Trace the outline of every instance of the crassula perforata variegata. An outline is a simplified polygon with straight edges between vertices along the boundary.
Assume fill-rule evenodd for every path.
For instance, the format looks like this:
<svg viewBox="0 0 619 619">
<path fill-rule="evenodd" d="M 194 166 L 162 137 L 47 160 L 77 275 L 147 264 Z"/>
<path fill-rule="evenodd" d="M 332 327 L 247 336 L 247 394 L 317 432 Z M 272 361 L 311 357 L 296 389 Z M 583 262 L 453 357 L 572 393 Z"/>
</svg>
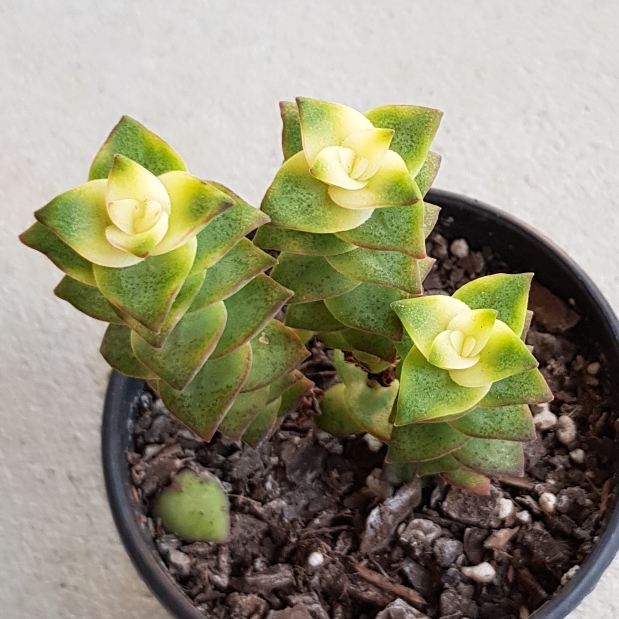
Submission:
<svg viewBox="0 0 619 619">
<path fill-rule="evenodd" d="M 327 345 L 351 352 L 375 370 L 396 360 L 396 345 L 403 337 L 402 325 L 390 303 L 422 293 L 423 280 L 434 262 L 425 255 L 425 239 L 434 225 L 440 209 L 422 200 L 438 171 L 440 157 L 428 150 L 441 120 L 441 113 L 432 109 L 410 106 L 384 106 L 363 114 L 347 106 L 299 97 L 295 103 L 282 102 L 284 163 L 264 197 L 261 208 L 272 220 L 258 231 L 254 242 L 263 249 L 280 250 L 279 263 L 273 270 L 272 278 L 295 292 L 287 311 L 286 324 L 292 327 L 318 332 Z"/>
<path fill-rule="evenodd" d="M 25 244 L 47 255 L 66 275 L 54 292 L 86 314 L 109 323 L 100 351 L 113 368 L 127 375 L 146 379 L 173 415 L 208 441 L 218 429 L 234 440 L 257 444 L 271 433 L 279 420 L 313 384 L 296 370 L 308 353 L 296 333 L 273 318 L 293 293 L 264 274 L 277 262 L 244 237 L 270 219 L 218 183 L 204 181 L 189 173 L 182 159 L 167 143 L 135 121 L 125 116 L 112 132 L 92 163 L 88 182 L 60 195 L 34 214 L 38 221 L 20 237 Z"/>
<path fill-rule="evenodd" d="M 364 430 L 387 444 L 386 471 L 391 481 L 401 481 L 416 475 L 440 474 L 453 484 L 481 494 L 489 493 L 489 476 L 522 474 L 524 462 L 522 443 L 534 438 L 535 432 L 529 405 L 548 402 L 552 395 L 524 339 L 531 319 L 527 306 L 531 274 L 497 274 L 477 279 L 463 286 L 452 296 L 425 296 L 394 302 L 393 308 L 403 322 L 407 336 L 398 348 L 401 358 L 396 371 L 398 378 L 388 388 L 362 377 L 363 370 L 345 362 L 342 355 L 335 359 L 341 382 L 325 394 L 323 409 L 326 417 L 318 422 L 324 429 L 338 434 Z M 363 401 L 355 400 L 350 391 L 352 375 L 357 389 L 365 389 Z M 381 402 L 372 412 L 365 402 Z M 340 394 L 346 393 L 344 401 L 334 404 Z"/>
</svg>

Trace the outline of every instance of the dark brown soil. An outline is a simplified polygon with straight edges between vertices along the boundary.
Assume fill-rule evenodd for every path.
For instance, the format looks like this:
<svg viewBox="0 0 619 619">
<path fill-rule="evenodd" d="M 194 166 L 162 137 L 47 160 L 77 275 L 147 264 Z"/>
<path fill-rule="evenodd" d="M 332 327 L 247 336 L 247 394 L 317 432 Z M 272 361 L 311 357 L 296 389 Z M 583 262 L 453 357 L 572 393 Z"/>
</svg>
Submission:
<svg viewBox="0 0 619 619">
<path fill-rule="evenodd" d="M 137 403 L 134 435 L 135 451 L 128 454 L 135 493 L 164 562 L 180 586 L 206 616 L 221 619 L 498 619 L 524 619 L 553 595 L 584 562 L 602 528 L 611 497 L 616 412 L 605 393 L 603 360 L 585 357 L 579 343 L 571 339 L 569 330 L 579 319 L 567 306 L 538 287 L 532 295 L 532 306 L 542 307 L 528 337 L 556 399 L 548 406 L 535 408 L 538 438 L 526 446 L 526 477 L 496 481 L 489 498 L 475 497 L 430 478 L 395 489 L 380 480 L 385 448 L 361 436 L 337 439 L 315 429 L 319 388 L 287 419 L 271 440 L 254 449 L 240 447 L 218 436 L 207 446 L 169 416 L 159 401 L 145 391 Z M 229 544 L 186 543 L 164 532 L 148 514 L 153 497 L 185 467 L 209 470 L 220 478 L 231 496 L 232 534 Z M 428 293 L 450 293 L 470 279 L 505 269 L 488 250 L 473 252 L 462 239 L 450 244 L 438 234 L 432 235 L 428 250 L 440 263 L 425 282 Z M 314 341 L 303 371 L 325 390 L 335 379 L 330 352 Z"/>
</svg>

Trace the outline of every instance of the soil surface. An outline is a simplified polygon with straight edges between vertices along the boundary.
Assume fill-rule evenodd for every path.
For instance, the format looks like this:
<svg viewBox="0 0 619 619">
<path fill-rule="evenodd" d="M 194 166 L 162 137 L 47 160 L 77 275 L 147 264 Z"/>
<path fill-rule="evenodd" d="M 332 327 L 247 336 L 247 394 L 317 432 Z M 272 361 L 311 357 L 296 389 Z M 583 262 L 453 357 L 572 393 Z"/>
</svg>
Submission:
<svg viewBox="0 0 619 619">
<path fill-rule="evenodd" d="M 551 404 L 533 408 L 538 439 L 526 445 L 526 477 L 497 479 L 488 498 L 470 495 L 429 477 L 395 489 L 382 481 L 381 468 L 386 449 L 370 437 L 334 438 L 314 428 L 320 394 L 335 381 L 331 352 L 314 340 L 310 345 L 312 355 L 301 368 L 318 386 L 295 413 L 288 416 L 273 438 L 256 449 L 237 446 L 219 435 L 208 445 L 170 417 L 160 402 L 146 390 L 136 403 L 133 452 L 127 454 L 137 502 L 142 508 L 142 520 L 151 533 L 167 567 L 180 586 L 208 618 L 233 619 L 525 619 L 573 576 L 592 550 L 610 506 L 616 416 L 604 385 L 604 360 L 588 357 L 569 333 L 579 318 L 568 306 L 538 286 L 531 295 L 531 306 L 539 309 L 528 337 L 556 399 Z M 187 543 L 167 533 L 149 516 L 152 499 L 183 467 L 209 471 L 218 476 L 230 494 L 232 533 L 229 544 Z M 506 269 L 487 249 L 475 253 L 462 238 L 450 244 L 437 232 L 430 237 L 428 251 L 439 261 L 424 285 L 429 294 L 449 294 L 472 278 Z"/>
</svg>

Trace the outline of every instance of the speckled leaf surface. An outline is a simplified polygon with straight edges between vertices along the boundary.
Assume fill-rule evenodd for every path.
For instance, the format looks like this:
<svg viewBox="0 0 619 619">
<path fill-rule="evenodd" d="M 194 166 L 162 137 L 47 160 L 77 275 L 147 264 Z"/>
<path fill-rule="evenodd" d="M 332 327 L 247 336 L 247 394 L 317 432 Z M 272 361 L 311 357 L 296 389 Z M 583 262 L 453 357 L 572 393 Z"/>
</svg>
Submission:
<svg viewBox="0 0 619 619">
<path fill-rule="evenodd" d="M 293 371 L 279 378 L 269 385 L 268 398 L 268 403 L 278 398 L 294 385 L 300 382 L 304 376 L 303 373 L 298 370 L 293 370 Z"/>
<path fill-rule="evenodd" d="M 224 303 L 220 302 L 196 312 L 186 313 L 170 333 L 163 347 L 159 349 L 151 346 L 136 333 L 132 332 L 131 343 L 134 353 L 140 361 L 174 389 L 183 390 L 192 380 L 215 348 L 226 325 L 227 313 Z"/>
<path fill-rule="evenodd" d="M 488 308 L 497 310 L 498 314 L 497 318 L 506 324 L 517 336 L 521 335 L 525 324 L 529 291 L 533 274 L 529 273 L 517 274 L 516 275 L 499 273 L 474 280 L 466 284 L 454 293 L 453 297 L 465 303 L 472 309 Z"/>
<path fill-rule="evenodd" d="M 290 299 L 289 304 L 297 304 L 323 300 L 340 295 L 352 290 L 359 285 L 359 282 L 340 273 L 333 268 L 323 256 L 303 256 L 283 252 L 278 259 L 278 263 L 271 272 L 271 277 L 278 283 L 294 292 L 294 296 Z"/>
<path fill-rule="evenodd" d="M 398 404 L 397 416 L 395 422 L 397 426 L 404 426 L 416 422 L 436 419 L 457 414 L 468 410 L 475 406 L 489 390 L 489 385 L 473 389 L 460 386 L 451 379 L 448 371 L 435 367 L 427 361 L 418 348 L 413 348 L 404 361 L 401 372 L 401 388 Z"/>
<path fill-rule="evenodd" d="M 236 398 L 233 405 L 228 411 L 218 427 L 218 431 L 231 440 L 239 443 L 244 433 L 259 413 L 267 404 L 269 393 L 269 387 L 246 393 L 239 393 Z"/>
<path fill-rule="evenodd" d="M 340 347 L 344 350 L 356 350 L 368 353 L 376 356 L 390 363 L 394 362 L 396 358 L 396 349 L 393 342 L 389 338 L 364 331 L 350 328 L 340 332 L 347 345 Z M 332 345 L 324 341 L 328 346 Z"/>
<path fill-rule="evenodd" d="M 35 213 L 36 219 L 49 229 L 87 261 L 107 267 L 120 268 L 138 264 L 142 259 L 119 249 L 109 243 L 105 234 L 107 227 L 112 223 L 107 211 L 105 202 L 106 196 L 107 180 L 97 180 L 86 183 L 59 195 Z"/>
<path fill-rule="evenodd" d="M 451 379 L 465 387 L 477 388 L 532 369 L 536 368 L 538 363 L 519 336 L 500 320 L 496 320 L 489 339 L 479 355 L 479 361 L 470 368 L 450 370 Z"/>
<path fill-rule="evenodd" d="M 283 125 L 282 128 L 282 148 L 285 161 L 286 160 L 301 151 L 303 147 L 301 133 L 299 111 L 296 102 L 291 102 L 281 101 L 279 105 Z"/>
<path fill-rule="evenodd" d="M 280 251 L 309 256 L 330 256 L 344 253 L 353 250 L 355 246 L 342 240 L 333 234 L 318 234 L 280 228 L 270 225 L 265 225 L 258 230 L 253 241 L 260 248 Z"/>
<path fill-rule="evenodd" d="M 114 309 L 121 320 L 149 344 L 156 348 L 161 348 L 172 330 L 183 317 L 190 307 L 194 299 L 201 287 L 205 276 L 204 271 L 193 275 L 188 276 L 184 282 L 169 311 L 159 332 L 155 333 L 147 329 L 141 324 L 115 307 Z"/>
<path fill-rule="evenodd" d="M 422 195 L 424 197 L 431 187 L 438 173 L 441 162 L 441 156 L 436 153 L 429 151 L 421 168 L 414 178 L 417 185 Z"/>
<path fill-rule="evenodd" d="M 535 439 L 535 429 L 532 416 L 529 407 L 525 405 L 516 405 L 497 408 L 475 408 L 460 418 L 450 422 L 451 427 L 468 436 L 479 438 L 497 439 L 517 441 L 529 441 Z"/>
<path fill-rule="evenodd" d="M 357 424 L 352 418 L 347 404 L 346 387 L 343 383 L 338 383 L 326 391 L 320 402 L 321 415 L 316 419 L 316 424 L 322 431 L 327 432 L 335 436 L 344 436 L 361 432 L 361 428 Z"/>
<path fill-rule="evenodd" d="M 177 170 L 185 171 L 186 167 L 181 157 L 171 146 L 140 123 L 127 116 L 123 116 L 97 154 L 90 169 L 89 180 L 107 178 L 111 168 L 114 156 L 120 153 L 138 163 L 157 176 L 170 171 Z"/>
<path fill-rule="evenodd" d="M 423 204 L 420 202 L 412 206 L 375 209 L 368 221 L 356 228 L 348 231 L 338 233 L 337 236 L 344 241 L 363 248 L 385 251 L 398 251 L 410 256 L 420 258 L 425 257 L 425 240 L 423 228 L 424 216 Z"/>
<path fill-rule="evenodd" d="M 251 447 L 256 447 L 264 440 L 268 438 L 275 427 L 278 419 L 278 411 L 281 404 L 281 398 L 278 398 L 265 406 L 257 415 L 243 434 L 243 441 Z"/>
<path fill-rule="evenodd" d="M 151 257 L 134 266 L 121 269 L 108 268 L 95 265 L 94 272 L 97 285 L 105 297 L 114 305 L 152 331 L 159 332 L 174 301 L 191 269 L 196 251 L 196 243 L 195 238 L 173 251 L 161 256 Z"/>
<path fill-rule="evenodd" d="M 243 392 L 253 391 L 264 387 L 272 383 L 300 365 L 302 361 L 308 357 L 310 353 L 293 331 L 276 320 L 272 320 L 250 340 L 252 348 L 252 367 L 249 375 L 243 387 Z"/>
<path fill-rule="evenodd" d="M 258 274 L 263 272 L 277 263 L 276 259 L 254 246 L 250 240 L 243 238 L 224 256 L 215 264 L 206 270 L 202 287 L 195 298 L 189 311 L 195 311 L 218 301 L 226 299 L 240 289 Z"/>
<path fill-rule="evenodd" d="M 238 199 L 235 205 L 218 216 L 197 235 L 197 248 L 195 260 L 192 269 L 192 274 L 211 267 L 236 245 L 239 241 L 253 230 L 268 222 L 269 218 L 262 212 Z M 225 189 L 220 185 L 213 183 L 218 189 Z"/>
<path fill-rule="evenodd" d="M 54 290 L 54 294 L 58 297 L 68 302 L 80 311 L 91 317 L 105 322 L 117 324 L 123 324 L 123 322 L 117 315 L 113 307 L 101 293 L 98 288 L 84 284 L 66 275 Z"/>
<path fill-rule="evenodd" d="M 434 424 L 411 424 L 404 426 L 395 426 L 393 429 L 386 458 L 387 462 L 407 462 L 411 461 L 418 462 L 433 460 L 456 451 L 472 439 L 458 432 L 445 423 L 436 423 Z"/>
<path fill-rule="evenodd" d="M 247 342 L 273 318 L 292 294 L 289 290 L 276 283 L 265 275 L 260 274 L 235 294 L 225 300 L 228 316 L 226 327 L 211 358 L 218 359 L 229 354 Z"/>
<path fill-rule="evenodd" d="M 176 171 L 161 175 L 160 180 L 170 196 L 171 208 L 168 230 L 162 241 L 152 250 L 151 255 L 160 255 L 177 248 L 199 232 L 209 223 L 222 213 L 235 205 L 235 201 L 215 186 L 185 172 Z"/>
<path fill-rule="evenodd" d="M 501 474 L 519 476 L 524 475 L 524 457 L 521 443 L 513 441 L 493 440 L 473 438 L 464 446 L 454 453 L 454 457 L 468 468 L 480 473 L 495 475 Z"/>
<path fill-rule="evenodd" d="M 442 208 L 424 201 L 423 229 L 423 234 L 426 239 L 433 230 L 438 220 L 441 209 Z"/>
<path fill-rule="evenodd" d="M 327 308 L 323 301 L 317 301 L 313 302 L 289 305 L 286 312 L 285 323 L 289 327 L 311 331 L 330 332 L 340 331 L 346 328 L 343 324 L 336 319 Z"/>
<path fill-rule="evenodd" d="M 537 368 L 493 383 L 487 395 L 479 402 L 478 406 L 492 408 L 520 404 L 538 404 L 548 402 L 553 399 L 552 393 L 541 372 Z"/>
<path fill-rule="evenodd" d="M 230 523 L 229 508 L 227 494 L 216 476 L 206 471 L 199 475 L 187 469 L 180 473 L 169 487 L 165 488 L 155 500 L 153 511 L 154 517 L 160 519 L 163 527 L 166 531 L 188 541 L 225 542 L 229 536 Z"/>
<path fill-rule="evenodd" d="M 418 268 L 415 259 L 402 253 L 389 251 L 377 251 L 360 248 L 343 254 L 326 258 L 329 264 L 340 273 L 357 281 L 396 288 L 410 294 L 416 295 L 421 293 L 422 289 Z"/>
<path fill-rule="evenodd" d="M 395 105 L 389 105 L 376 108 L 366 113 L 366 117 L 377 127 L 393 129 L 395 133 L 390 148 L 403 158 L 410 174 L 415 177 L 421 169 L 427 157 L 431 143 L 438 129 L 442 116 L 442 112 L 433 109 L 415 106 Z"/>
<path fill-rule="evenodd" d="M 251 365 L 251 345 L 245 344 L 230 354 L 218 360 L 208 360 L 188 386 L 182 392 L 173 389 L 164 382 L 159 380 L 159 393 L 165 405 L 171 413 L 205 440 L 210 441 L 219 424 L 234 401 L 249 373 Z"/>
<path fill-rule="evenodd" d="M 131 330 L 127 327 L 123 325 L 110 324 L 105 333 L 100 349 L 101 354 L 109 365 L 114 369 L 130 377 L 149 379 L 155 376 L 151 370 L 150 370 L 139 361 L 133 352 L 131 345 Z"/>
<path fill-rule="evenodd" d="M 48 257 L 56 266 L 73 279 L 89 286 L 96 286 L 93 270 L 92 263 L 81 256 L 49 229 L 37 221 L 26 231 L 19 236 L 20 240 L 27 246 L 40 252 Z"/>
<path fill-rule="evenodd" d="M 406 295 L 397 289 L 371 284 L 362 283 L 350 292 L 330 299 L 326 299 L 325 303 L 330 312 L 341 322 L 351 328 L 358 329 L 386 337 L 394 341 L 400 341 L 402 337 L 402 325 L 396 314 L 391 308 L 391 303 L 402 299 Z"/>
<path fill-rule="evenodd" d="M 328 186 L 311 175 L 305 155 L 301 152 L 287 160 L 277 174 L 273 182 L 267 191 L 261 206 L 262 211 L 271 218 L 273 225 L 285 228 L 315 233 L 335 233 L 355 228 L 368 220 L 372 213 L 372 209 L 354 210 L 339 206 L 329 197 Z"/>
<path fill-rule="evenodd" d="M 288 388 L 281 396 L 279 407 L 277 413 L 277 418 L 283 418 L 289 413 L 295 410 L 301 401 L 305 396 L 314 386 L 314 382 L 302 375 L 299 380 Z"/>
</svg>

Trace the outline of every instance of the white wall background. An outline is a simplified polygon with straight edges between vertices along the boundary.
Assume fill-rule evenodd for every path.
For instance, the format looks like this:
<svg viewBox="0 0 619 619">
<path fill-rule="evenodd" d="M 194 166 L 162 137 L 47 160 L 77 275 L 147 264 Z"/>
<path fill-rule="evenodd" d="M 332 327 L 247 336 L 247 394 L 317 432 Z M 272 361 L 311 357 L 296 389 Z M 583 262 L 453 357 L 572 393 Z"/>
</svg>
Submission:
<svg viewBox="0 0 619 619">
<path fill-rule="evenodd" d="M 172 143 L 182 153 L 194 173 L 223 182 L 257 205 L 280 162 L 278 100 L 302 95 L 344 102 L 362 110 L 386 103 L 414 103 L 440 108 L 446 113 L 435 147 L 445 158 L 437 186 L 473 196 L 515 213 L 561 244 L 591 275 L 619 308 L 618 214 L 619 174 L 619 4 L 615 0 L 521 1 L 473 0 L 224 1 L 158 0 L 5 0 L 0 3 L 0 375 L 0 616 L 14 618 L 163 619 L 166 615 L 139 580 L 120 545 L 104 497 L 99 456 L 99 422 L 108 369 L 97 353 L 102 328 L 50 294 L 60 275 L 47 259 L 17 244 L 16 235 L 30 225 L 32 212 L 58 193 L 84 181 L 92 156 L 123 112 L 135 116 Z M 619 617 L 619 603 L 612 584 L 619 576 L 617 560 L 595 591 L 569 619 Z"/>
</svg>

